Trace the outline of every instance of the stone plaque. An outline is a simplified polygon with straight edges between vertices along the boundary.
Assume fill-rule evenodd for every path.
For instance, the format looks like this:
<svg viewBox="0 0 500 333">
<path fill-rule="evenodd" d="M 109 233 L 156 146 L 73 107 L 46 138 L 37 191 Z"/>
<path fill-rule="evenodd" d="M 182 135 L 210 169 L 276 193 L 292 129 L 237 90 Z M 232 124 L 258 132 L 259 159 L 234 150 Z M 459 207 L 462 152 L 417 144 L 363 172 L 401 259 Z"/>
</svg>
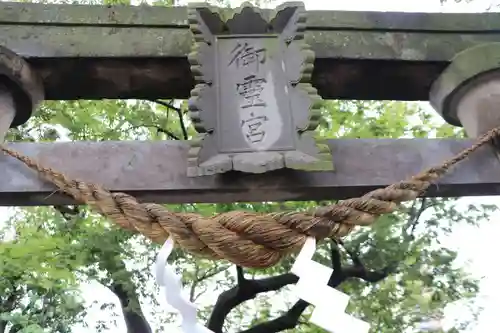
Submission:
<svg viewBox="0 0 500 333">
<path fill-rule="evenodd" d="M 276 8 L 273 16 L 269 21 L 249 3 L 245 3 L 227 20 L 205 3 L 189 5 L 188 18 L 195 42 L 189 59 L 196 84 L 189 100 L 190 116 L 200 136 L 191 142 L 188 165 L 188 176 L 209 175 L 234 170 L 252 173 L 260 173 L 281 168 L 316 170 L 333 170 L 332 160 L 328 147 L 315 141 L 312 133 L 319 123 L 321 99 L 309 82 L 313 68 L 314 54 L 303 40 L 306 17 L 303 3 L 286 3 Z"/>
</svg>

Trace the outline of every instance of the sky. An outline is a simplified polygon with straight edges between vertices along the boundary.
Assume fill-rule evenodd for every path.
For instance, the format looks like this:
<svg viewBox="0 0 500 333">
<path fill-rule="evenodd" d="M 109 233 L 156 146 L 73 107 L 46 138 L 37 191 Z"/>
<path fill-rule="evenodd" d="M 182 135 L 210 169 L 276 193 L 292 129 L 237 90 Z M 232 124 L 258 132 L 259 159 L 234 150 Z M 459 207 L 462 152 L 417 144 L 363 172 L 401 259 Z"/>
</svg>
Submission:
<svg viewBox="0 0 500 333">
<path fill-rule="evenodd" d="M 489 221 L 485 221 L 479 228 L 461 227 L 455 229 L 452 236 L 447 241 L 451 247 L 460 249 L 459 260 L 464 263 L 469 262 L 469 270 L 479 277 L 484 277 L 481 283 L 480 300 L 485 309 L 481 314 L 477 326 L 472 330 L 466 333 L 484 333 L 491 332 L 493 327 L 497 327 L 498 317 L 498 310 L 500 306 L 500 288 L 496 286 L 500 276 L 500 270 L 490 263 L 493 259 L 484 254 L 500 252 L 497 238 L 500 233 L 500 213 Z M 416 12 L 483 12 L 488 8 L 499 4 L 500 0 L 475 0 L 458 4 L 451 0 L 446 5 L 441 5 L 439 0 L 330 0 L 303 0 L 308 10 L 343 10 L 366 11 L 393 11 Z M 94 284 L 92 284 L 83 288 L 85 297 L 89 301 L 108 298 L 111 294 L 106 289 Z M 497 204 L 500 199 L 493 197 L 477 197 L 475 198 L 463 198 L 464 204 L 469 202 Z M 96 320 L 102 316 L 102 311 L 90 309 L 90 321 Z M 109 331 L 109 333 L 121 333 L 125 331 L 124 323 L 120 322 L 119 326 Z M 452 311 L 446 314 L 449 318 L 460 317 L 461 313 Z M 237 6 L 243 1 L 230 1 L 233 7 Z M 168 333 L 176 333 L 181 332 L 173 327 Z M 163 295 L 158 295 L 158 300 L 164 304 Z M 82 329 L 77 333 L 87 333 L 92 330 Z M 272 7 L 283 2 L 276 1 L 272 3 Z M 422 103 L 423 107 L 430 108 L 429 103 Z"/>
</svg>

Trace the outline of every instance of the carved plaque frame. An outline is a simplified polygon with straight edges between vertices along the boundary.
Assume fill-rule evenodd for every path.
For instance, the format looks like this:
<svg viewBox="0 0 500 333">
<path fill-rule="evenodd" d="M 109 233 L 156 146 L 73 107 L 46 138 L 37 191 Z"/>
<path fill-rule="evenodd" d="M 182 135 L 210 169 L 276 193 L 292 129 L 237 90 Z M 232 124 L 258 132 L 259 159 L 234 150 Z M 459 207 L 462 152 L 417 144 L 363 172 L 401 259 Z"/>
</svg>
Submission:
<svg viewBox="0 0 500 333">
<path fill-rule="evenodd" d="M 314 53 L 304 41 L 304 34 L 306 26 L 306 13 L 303 3 L 293 2 L 278 6 L 269 20 L 265 19 L 260 10 L 245 2 L 226 20 L 212 7 L 204 3 L 190 3 L 188 9 L 188 19 L 194 39 L 192 50 L 188 57 L 196 84 L 188 101 L 190 118 L 200 136 L 190 142 L 187 174 L 192 177 L 222 173 L 233 170 L 251 173 L 260 173 L 282 168 L 309 170 L 333 170 L 332 156 L 327 145 L 316 140 L 313 135 L 321 116 L 322 99 L 310 82 L 314 64 Z"/>
</svg>

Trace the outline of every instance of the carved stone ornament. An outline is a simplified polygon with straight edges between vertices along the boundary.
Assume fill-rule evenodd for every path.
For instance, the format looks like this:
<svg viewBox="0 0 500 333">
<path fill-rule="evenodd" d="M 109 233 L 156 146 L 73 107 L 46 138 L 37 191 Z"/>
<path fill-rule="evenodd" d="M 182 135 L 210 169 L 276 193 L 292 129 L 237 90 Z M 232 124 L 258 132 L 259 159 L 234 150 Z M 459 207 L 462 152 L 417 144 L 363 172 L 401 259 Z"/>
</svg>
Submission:
<svg viewBox="0 0 500 333">
<path fill-rule="evenodd" d="M 282 168 L 313 170 L 333 170 L 332 158 L 328 146 L 317 142 L 312 134 L 319 124 L 321 104 L 322 100 L 310 83 L 314 60 L 314 54 L 303 40 L 306 26 L 306 13 L 303 3 L 282 4 L 274 10 L 272 19 L 266 20 L 260 10 L 247 3 L 234 11 L 232 17 L 226 20 L 213 8 L 204 3 L 190 4 L 188 10 L 190 28 L 195 40 L 192 50 L 188 57 L 196 83 L 189 100 L 189 113 L 196 129 L 200 134 L 198 138 L 192 141 L 188 156 L 188 176 L 210 175 L 233 170 L 251 173 L 259 173 Z"/>
</svg>

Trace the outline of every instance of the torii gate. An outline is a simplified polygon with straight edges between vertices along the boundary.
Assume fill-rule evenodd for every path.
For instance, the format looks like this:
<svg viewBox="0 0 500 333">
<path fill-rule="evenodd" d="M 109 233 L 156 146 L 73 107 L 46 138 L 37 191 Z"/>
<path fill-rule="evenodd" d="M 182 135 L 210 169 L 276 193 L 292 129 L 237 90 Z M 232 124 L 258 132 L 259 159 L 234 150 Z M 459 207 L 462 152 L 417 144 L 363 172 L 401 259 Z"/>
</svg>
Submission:
<svg viewBox="0 0 500 333">
<path fill-rule="evenodd" d="M 496 78 L 500 37 L 500 14 L 453 14 L 308 11 L 305 39 L 316 54 L 312 83 L 324 99 L 429 100 L 451 124 L 464 127 L 470 137 L 475 137 L 486 129 L 500 124 L 496 111 L 498 98 L 489 92 L 500 84 Z M 342 199 L 362 194 L 369 190 L 390 184 L 437 163 L 471 144 L 469 139 L 338 139 L 329 141 L 333 156 L 343 156 L 335 161 L 335 172 L 304 172 L 281 170 L 257 175 L 186 177 L 186 146 L 181 142 L 129 142 L 13 143 L 13 148 L 72 176 L 101 184 L 113 191 L 123 191 L 152 202 L 212 202 L 280 200 Z M 26 60 L 30 69 L 41 76 L 46 99 L 55 100 L 117 98 L 188 98 L 193 82 L 186 56 L 190 52 L 191 41 L 186 8 L 27 4 L 0 3 L 0 44 Z M 443 179 L 427 195 L 435 196 L 496 195 L 500 184 L 499 162 L 491 149 L 484 149 Z M 0 168 L 4 176 L 0 186 L 0 205 L 48 205 L 69 203 L 67 198 L 57 195 L 47 196 L 55 189 L 11 159 L 0 156 Z M 14 126 L 29 119 L 30 107 L 26 105 Z M 11 124 L 7 116 L 2 125 L 2 132 Z M 294 182 L 287 181 L 293 174 Z"/>
</svg>

